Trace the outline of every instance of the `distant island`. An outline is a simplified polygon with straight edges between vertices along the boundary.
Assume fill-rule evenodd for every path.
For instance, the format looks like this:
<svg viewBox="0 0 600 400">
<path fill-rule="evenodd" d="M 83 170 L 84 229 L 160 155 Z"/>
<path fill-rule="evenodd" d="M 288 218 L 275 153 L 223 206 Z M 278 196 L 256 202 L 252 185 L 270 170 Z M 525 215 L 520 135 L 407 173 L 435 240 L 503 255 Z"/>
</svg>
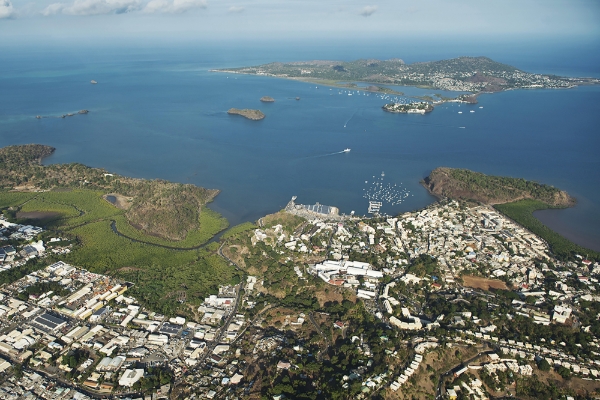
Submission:
<svg viewBox="0 0 600 400">
<path fill-rule="evenodd" d="M 249 109 L 244 109 L 230 108 L 227 113 L 231 115 L 239 115 L 251 120 L 255 120 L 255 121 L 264 119 L 266 115 L 259 110 Z"/>
<path fill-rule="evenodd" d="M 275 102 L 275 99 L 269 96 L 264 96 L 260 98 L 260 101 L 263 102 Z"/>
<path fill-rule="evenodd" d="M 387 104 L 382 107 L 384 111 L 395 113 L 411 113 L 424 114 L 433 111 L 433 106 L 426 102 L 412 102 L 410 103 L 393 103 Z"/>
<path fill-rule="evenodd" d="M 475 93 L 496 92 L 514 89 L 537 88 L 569 88 L 580 85 L 600 83 L 598 78 L 582 78 L 562 77 L 553 75 L 528 73 L 512 66 L 497 62 L 486 57 L 459 57 L 454 59 L 407 64 L 401 59 L 380 60 L 372 59 L 363 59 L 349 62 L 341 61 L 305 61 L 285 63 L 277 62 L 256 66 L 212 70 L 218 72 L 260 75 L 288 78 L 337 86 L 341 82 L 364 82 L 381 84 L 413 86 L 424 88 Z"/>
</svg>

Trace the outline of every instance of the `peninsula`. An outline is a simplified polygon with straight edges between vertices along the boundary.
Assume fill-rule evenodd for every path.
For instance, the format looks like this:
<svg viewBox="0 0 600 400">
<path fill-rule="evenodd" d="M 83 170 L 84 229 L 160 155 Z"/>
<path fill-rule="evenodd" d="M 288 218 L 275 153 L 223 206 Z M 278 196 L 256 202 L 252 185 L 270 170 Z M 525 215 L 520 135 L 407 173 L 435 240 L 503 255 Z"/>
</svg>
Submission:
<svg viewBox="0 0 600 400">
<path fill-rule="evenodd" d="M 335 85 L 341 82 L 364 82 L 393 85 L 414 86 L 423 88 L 476 93 L 495 92 L 514 89 L 529 88 L 569 88 L 580 85 L 600 83 L 598 78 L 582 78 L 562 77 L 553 75 L 529 73 L 485 57 L 459 57 L 454 59 L 407 64 L 401 59 L 380 60 L 374 59 L 364 59 L 353 61 L 305 61 L 285 63 L 277 62 L 255 66 L 212 70 L 219 72 L 272 76 L 312 82 L 320 81 L 324 84 Z"/>
<path fill-rule="evenodd" d="M 261 120 L 265 118 L 265 115 L 260 110 L 248 109 L 244 109 L 230 108 L 227 113 L 231 115 L 239 115 L 251 120 L 258 121 L 256 120 Z"/>
<path fill-rule="evenodd" d="M 428 177 L 424 179 L 424 183 L 429 192 L 437 197 L 445 197 L 460 200 L 472 200 L 491 205 L 507 203 L 527 199 L 540 201 L 552 207 L 569 207 L 575 205 L 575 199 L 565 192 L 551 186 L 519 178 L 491 176 L 465 169 L 440 167 L 433 170 Z"/>
</svg>

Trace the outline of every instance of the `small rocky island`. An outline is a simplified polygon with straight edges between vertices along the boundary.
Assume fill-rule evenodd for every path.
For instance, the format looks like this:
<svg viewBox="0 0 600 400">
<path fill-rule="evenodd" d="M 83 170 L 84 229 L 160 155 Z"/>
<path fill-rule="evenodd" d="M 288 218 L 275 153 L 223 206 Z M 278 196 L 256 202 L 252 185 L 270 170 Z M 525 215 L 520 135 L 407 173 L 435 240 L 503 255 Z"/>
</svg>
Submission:
<svg viewBox="0 0 600 400">
<path fill-rule="evenodd" d="M 63 118 L 70 117 L 74 116 L 78 114 L 82 115 L 83 114 L 88 114 L 90 110 L 84 109 L 82 110 L 81 110 L 76 113 L 71 113 L 63 114 L 55 118 Z M 54 117 L 50 117 L 38 115 L 37 114 L 36 119 L 48 118 L 52 118 Z"/>
<path fill-rule="evenodd" d="M 269 96 L 264 96 L 260 98 L 260 101 L 263 102 L 270 103 L 275 102 L 275 99 Z"/>
<path fill-rule="evenodd" d="M 261 120 L 265 118 L 265 114 L 260 111 L 261 110 L 248 109 L 244 109 L 230 108 L 227 113 L 231 115 L 239 115 L 251 120 L 258 121 L 256 120 Z"/>
<path fill-rule="evenodd" d="M 433 111 L 433 107 L 430 103 L 426 102 L 413 102 L 409 103 L 391 103 L 387 104 L 382 107 L 384 111 L 395 113 L 409 113 L 424 114 Z"/>
</svg>

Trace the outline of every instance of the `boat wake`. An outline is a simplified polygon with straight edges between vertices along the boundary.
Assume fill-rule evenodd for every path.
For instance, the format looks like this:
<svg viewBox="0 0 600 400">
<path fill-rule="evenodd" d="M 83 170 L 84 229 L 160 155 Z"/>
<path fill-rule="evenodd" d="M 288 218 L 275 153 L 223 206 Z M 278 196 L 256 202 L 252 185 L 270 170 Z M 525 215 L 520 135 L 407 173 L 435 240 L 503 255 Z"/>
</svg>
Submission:
<svg viewBox="0 0 600 400">
<path fill-rule="evenodd" d="M 356 114 L 359 110 L 357 109 L 345 123 L 344 126 L 345 129 L 347 125 L 350 121 Z"/>
<path fill-rule="evenodd" d="M 331 153 L 316 155 L 312 156 L 302 157 L 302 159 L 308 159 L 325 157 L 348 153 L 350 152 L 350 149 L 348 147 L 347 149 L 340 151 Z"/>
</svg>

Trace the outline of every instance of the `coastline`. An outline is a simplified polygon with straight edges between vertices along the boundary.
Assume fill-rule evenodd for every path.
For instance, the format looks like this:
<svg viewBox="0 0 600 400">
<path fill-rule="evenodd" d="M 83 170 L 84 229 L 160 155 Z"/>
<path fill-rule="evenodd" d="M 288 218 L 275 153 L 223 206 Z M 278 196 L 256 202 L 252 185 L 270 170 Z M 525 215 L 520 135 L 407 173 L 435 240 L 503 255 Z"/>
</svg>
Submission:
<svg viewBox="0 0 600 400">
<path fill-rule="evenodd" d="M 600 245 L 579 232 L 574 231 L 561 223 L 561 218 L 567 210 L 577 207 L 577 201 L 573 197 L 573 202 L 565 206 L 552 206 L 540 201 L 522 198 L 510 202 L 498 203 L 485 203 L 474 200 L 468 200 L 480 203 L 492 208 L 530 232 L 541 238 L 551 245 L 557 246 L 557 249 L 566 245 L 572 247 L 579 247 L 581 251 L 589 250 L 598 252 L 600 249 Z M 527 201 L 537 202 L 539 205 L 524 215 L 513 210 L 509 216 L 510 207 L 504 212 L 500 206 L 515 206 L 518 204 L 527 204 Z M 428 193 L 436 198 L 438 202 L 446 198 L 435 193 L 428 186 L 425 179 L 420 180 L 420 184 L 426 189 Z M 538 223 L 532 223 L 530 216 Z"/>
</svg>

